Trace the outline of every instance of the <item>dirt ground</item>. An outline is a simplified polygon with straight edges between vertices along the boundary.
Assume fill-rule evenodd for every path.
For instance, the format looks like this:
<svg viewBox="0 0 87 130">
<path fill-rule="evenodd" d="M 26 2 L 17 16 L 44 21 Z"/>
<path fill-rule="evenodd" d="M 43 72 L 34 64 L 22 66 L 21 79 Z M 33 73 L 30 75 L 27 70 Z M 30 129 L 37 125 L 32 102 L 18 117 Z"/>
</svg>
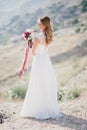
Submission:
<svg viewBox="0 0 87 130">
<path fill-rule="evenodd" d="M 19 116 L 19 113 L 21 109 L 22 105 L 23 102 L 14 102 L 4 103 L 0 104 L 0 110 L 3 110 L 3 113 L 5 113 L 7 118 L 2 120 L 5 121 L 1 124 L 0 125 L 0 130 L 87 130 L 87 92 L 83 92 L 80 97 L 74 100 L 65 102 L 59 102 L 59 109 L 60 109 L 62 113 L 62 117 L 60 119 L 52 120 L 54 119 L 45 120 L 41 120 L 30 118 L 23 118 Z"/>
</svg>

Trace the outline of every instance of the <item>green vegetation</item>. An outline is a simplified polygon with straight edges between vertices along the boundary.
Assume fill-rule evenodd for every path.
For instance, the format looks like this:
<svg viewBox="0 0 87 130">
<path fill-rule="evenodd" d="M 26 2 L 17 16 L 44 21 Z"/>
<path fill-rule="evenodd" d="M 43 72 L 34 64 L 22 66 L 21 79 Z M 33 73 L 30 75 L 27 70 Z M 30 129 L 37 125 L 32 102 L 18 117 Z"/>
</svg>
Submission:
<svg viewBox="0 0 87 130">
<path fill-rule="evenodd" d="M 60 102 L 61 101 L 67 100 L 74 99 L 80 96 L 81 92 L 80 90 L 76 88 L 74 89 L 67 90 L 63 90 L 63 88 L 60 88 L 58 92 L 57 93 L 57 98 Z M 26 87 L 21 86 L 17 86 L 13 88 L 7 91 L 6 90 L 5 97 L 8 97 L 6 98 L 14 100 L 17 99 L 15 100 L 21 99 L 19 100 L 24 99 L 27 89 Z"/>
<path fill-rule="evenodd" d="M 67 97 L 65 98 L 70 99 L 74 99 L 80 96 L 81 92 L 79 89 L 75 88 L 76 89 L 69 90 L 68 94 L 67 92 Z"/>
<path fill-rule="evenodd" d="M 79 33 L 81 29 L 80 28 L 79 26 L 75 31 L 77 33 Z"/>
<path fill-rule="evenodd" d="M 59 102 L 60 101 L 69 100 L 74 99 L 79 97 L 81 93 L 81 90 L 80 90 L 76 88 L 68 90 L 65 90 L 65 92 L 62 88 L 60 89 L 59 90 L 57 94 Z"/>
<path fill-rule="evenodd" d="M 81 3 L 81 7 L 82 5 L 81 10 L 83 12 L 87 12 L 87 0 L 83 0 Z"/>
<path fill-rule="evenodd" d="M 62 101 L 65 95 L 64 91 L 61 89 L 60 89 L 57 94 L 58 100 L 61 101 Z"/>
<path fill-rule="evenodd" d="M 17 86 L 11 89 L 6 92 L 6 97 L 10 98 L 11 99 L 24 99 L 26 92 L 27 88 L 25 87 L 19 86 Z"/>
<path fill-rule="evenodd" d="M 79 21 L 76 17 L 72 22 L 73 26 L 74 25 L 79 23 Z"/>
</svg>

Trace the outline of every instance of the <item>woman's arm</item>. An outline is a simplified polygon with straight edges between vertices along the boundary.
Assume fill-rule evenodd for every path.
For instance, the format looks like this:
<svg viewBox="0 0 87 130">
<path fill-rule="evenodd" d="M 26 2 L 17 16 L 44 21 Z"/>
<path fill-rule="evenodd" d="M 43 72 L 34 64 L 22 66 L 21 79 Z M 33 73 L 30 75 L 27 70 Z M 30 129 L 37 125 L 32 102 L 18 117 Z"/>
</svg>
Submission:
<svg viewBox="0 0 87 130">
<path fill-rule="evenodd" d="M 32 54 L 35 55 L 35 51 L 40 41 L 38 38 L 35 38 L 33 42 L 32 50 Z"/>
</svg>

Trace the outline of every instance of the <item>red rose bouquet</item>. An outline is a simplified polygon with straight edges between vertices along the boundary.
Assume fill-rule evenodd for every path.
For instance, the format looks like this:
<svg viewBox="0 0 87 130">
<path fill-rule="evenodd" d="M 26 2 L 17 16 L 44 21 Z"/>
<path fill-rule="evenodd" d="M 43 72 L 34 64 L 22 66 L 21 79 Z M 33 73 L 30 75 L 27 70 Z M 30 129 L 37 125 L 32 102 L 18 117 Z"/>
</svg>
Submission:
<svg viewBox="0 0 87 130">
<path fill-rule="evenodd" d="M 23 34 L 23 39 L 27 40 L 30 44 L 30 48 L 32 48 L 32 35 L 33 29 L 32 31 L 28 32 L 30 31 L 25 31 Z"/>
<path fill-rule="evenodd" d="M 23 62 L 22 68 L 21 68 L 19 73 L 19 77 L 21 77 L 24 71 L 26 63 L 28 58 L 29 48 L 32 48 L 33 42 L 32 43 L 33 37 L 32 32 L 33 34 L 34 30 L 26 30 L 23 34 L 22 36 L 24 40 L 27 40 L 27 43 L 26 50 Z M 23 47 L 22 51 L 24 49 Z"/>
</svg>

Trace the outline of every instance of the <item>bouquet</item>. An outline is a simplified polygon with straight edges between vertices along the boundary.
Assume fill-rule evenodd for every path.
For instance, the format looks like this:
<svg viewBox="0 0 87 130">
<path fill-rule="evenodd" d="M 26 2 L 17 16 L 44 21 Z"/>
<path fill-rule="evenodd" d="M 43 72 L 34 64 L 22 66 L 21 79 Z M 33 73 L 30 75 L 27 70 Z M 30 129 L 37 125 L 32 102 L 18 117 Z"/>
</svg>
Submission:
<svg viewBox="0 0 87 130">
<path fill-rule="evenodd" d="M 36 31 L 28 29 L 23 33 L 22 38 L 27 41 L 27 43 L 26 50 L 23 62 L 23 64 L 19 72 L 19 77 L 21 77 L 24 71 L 26 63 L 28 58 L 29 48 L 32 48 L 33 43 L 34 33 Z M 24 49 L 23 47 L 22 51 Z"/>
<path fill-rule="evenodd" d="M 23 37 L 24 40 L 27 40 L 28 44 L 30 43 L 30 48 L 32 48 L 32 43 L 33 45 L 32 40 L 33 40 L 32 33 L 35 31 L 33 30 L 28 30 L 24 32 L 22 37 Z"/>
</svg>

